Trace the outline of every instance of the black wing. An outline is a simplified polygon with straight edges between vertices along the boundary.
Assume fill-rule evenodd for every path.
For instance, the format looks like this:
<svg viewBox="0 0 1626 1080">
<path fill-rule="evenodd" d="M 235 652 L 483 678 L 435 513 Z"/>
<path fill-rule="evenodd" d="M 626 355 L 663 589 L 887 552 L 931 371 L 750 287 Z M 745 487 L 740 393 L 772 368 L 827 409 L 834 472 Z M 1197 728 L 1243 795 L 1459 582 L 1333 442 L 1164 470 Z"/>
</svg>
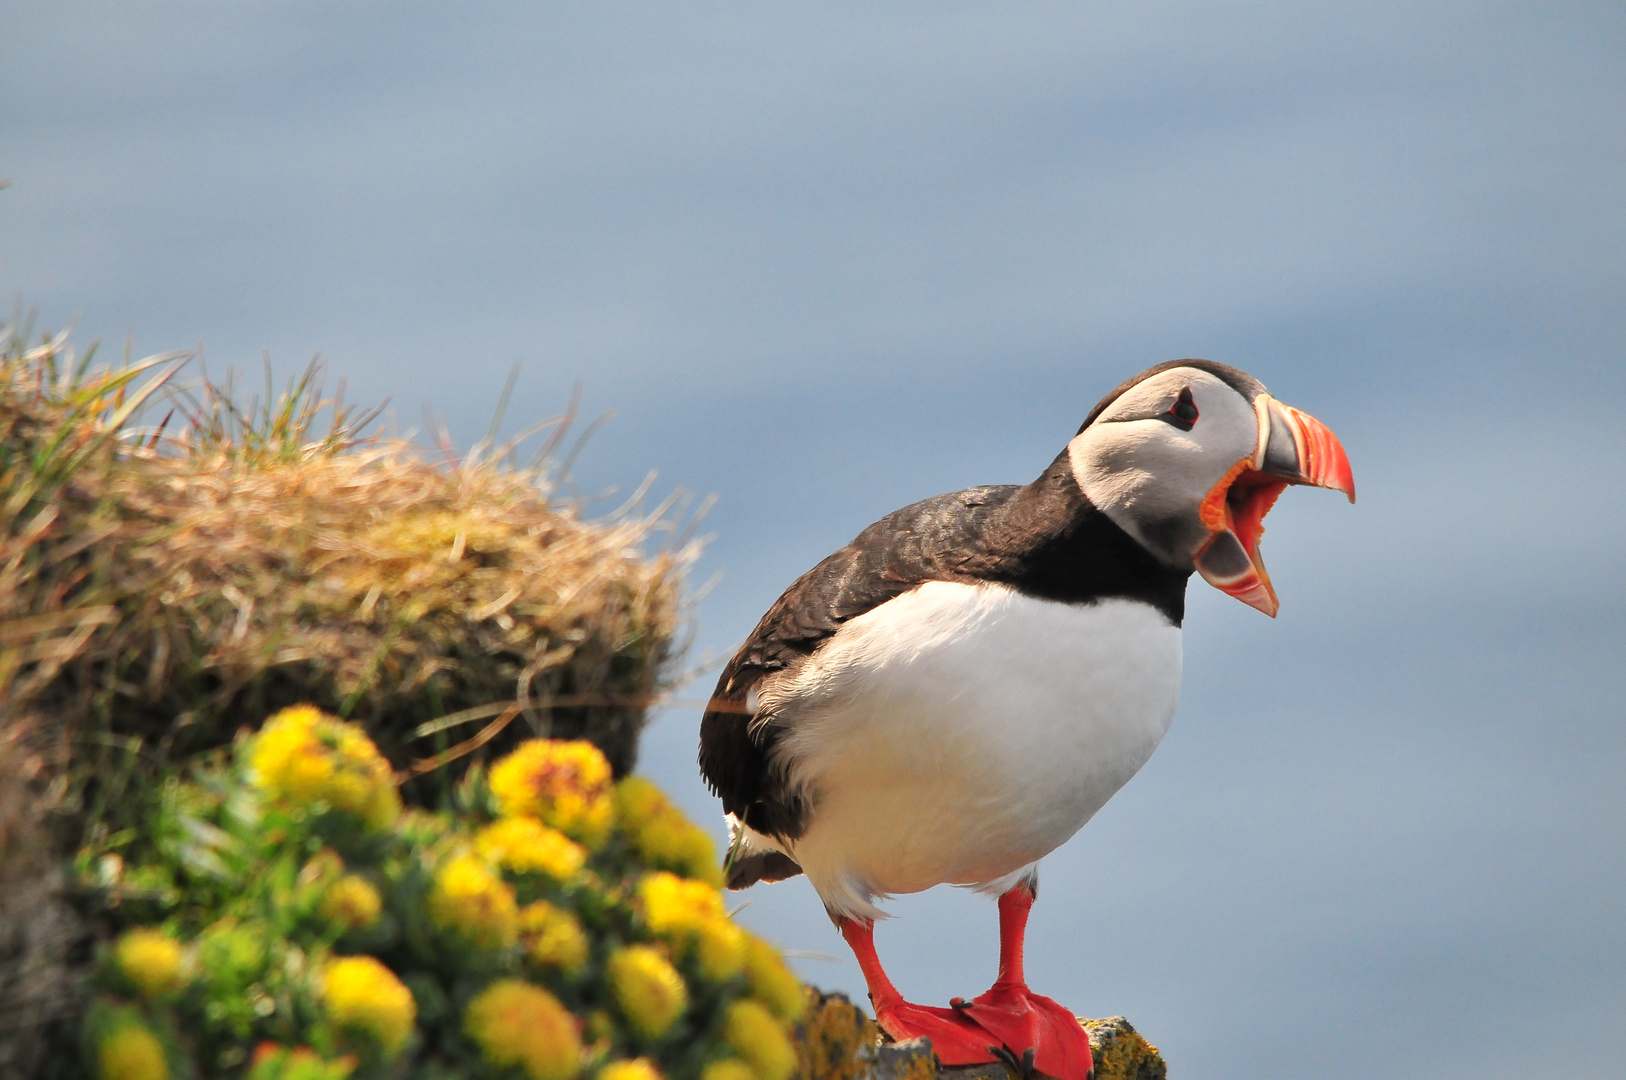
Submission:
<svg viewBox="0 0 1626 1080">
<path fill-rule="evenodd" d="M 701 726 L 699 767 L 710 788 L 723 800 L 724 809 L 763 834 L 795 840 L 804 830 L 809 809 L 769 759 L 783 731 L 769 717 L 749 731 L 751 691 L 764 676 L 791 668 L 815 652 L 848 621 L 929 580 L 975 580 L 986 557 L 987 524 L 1021 489 L 1015 486 L 975 488 L 934 497 L 887 515 L 797 580 L 778 598 L 722 673 Z"/>
</svg>

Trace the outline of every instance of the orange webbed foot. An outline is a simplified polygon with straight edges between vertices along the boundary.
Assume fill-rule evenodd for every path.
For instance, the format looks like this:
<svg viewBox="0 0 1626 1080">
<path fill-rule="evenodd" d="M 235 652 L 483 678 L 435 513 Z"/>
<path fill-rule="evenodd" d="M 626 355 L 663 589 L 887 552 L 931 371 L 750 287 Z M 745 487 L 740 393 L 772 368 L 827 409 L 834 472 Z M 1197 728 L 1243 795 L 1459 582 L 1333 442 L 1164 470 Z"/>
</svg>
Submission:
<svg viewBox="0 0 1626 1080">
<path fill-rule="evenodd" d="M 946 1066 L 974 1065 L 1002 1061 L 1024 1080 L 1037 1072 L 1058 1080 L 1088 1080 L 1093 1064 L 1087 1035 L 1073 1014 L 1051 999 L 1031 992 L 1026 986 L 1021 967 L 1021 939 L 1032 897 L 1031 886 L 1022 885 L 1001 897 L 1001 977 L 987 992 L 970 1002 L 956 999 L 948 1009 L 917 1005 L 904 1000 L 883 971 L 873 948 L 873 923 L 841 918 L 839 928 L 853 949 L 866 980 L 879 1027 L 894 1039 L 904 1041 L 923 1036 L 929 1038 L 940 1062 Z"/>
<path fill-rule="evenodd" d="M 1034 1071 L 1059 1080 L 1086 1080 L 1093 1066 L 1088 1037 L 1075 1015 L 1052 999 L 1033 993 L 1025 985 L 996 983 L 994 987 L 965 1006 L 955 1010 L 986 1033 L 997 1057 L 1023 1077 Z"/>
<path fill-rule="evenodd" d="M 923 1036 L 930 1039 L 933 1051 L 944 1066 L 954 1066 L 987 1063 L 998 1059 L 997 1040 L 959 1009 L 930 1007 L 899 1000 L 884 1004 L 876 1009 L 878 1026 L 888 1035 L 899 1042 Z"/>
</svg>

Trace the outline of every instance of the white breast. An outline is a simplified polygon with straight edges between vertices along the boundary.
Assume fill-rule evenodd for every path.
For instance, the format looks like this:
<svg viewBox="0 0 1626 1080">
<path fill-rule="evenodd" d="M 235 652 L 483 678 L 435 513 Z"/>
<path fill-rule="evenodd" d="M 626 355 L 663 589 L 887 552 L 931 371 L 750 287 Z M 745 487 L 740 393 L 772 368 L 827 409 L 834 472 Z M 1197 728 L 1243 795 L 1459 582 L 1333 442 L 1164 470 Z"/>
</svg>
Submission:
<svg viewBox="0 0 1626 1080">
<path fill-rule="evenodd" d="M 808 789 L 814 806 L 808 829 L 789 849 L 828 906 L 838 915 L 877 918 L 872 898 L 952 883 L 1001 888 L 1076 832 L 1146 761 L 1171 723 L 1179 699 L 1181 631 L 1148 604 L 1123 599 L 1074 606 L 1026 597 L 1002 585 L 930 582 L 849 622 L 802 668 L 762 689 L 763 709 L 788 722 L 789 732 L 778 748 L 794 782 Z"/>
</svg>

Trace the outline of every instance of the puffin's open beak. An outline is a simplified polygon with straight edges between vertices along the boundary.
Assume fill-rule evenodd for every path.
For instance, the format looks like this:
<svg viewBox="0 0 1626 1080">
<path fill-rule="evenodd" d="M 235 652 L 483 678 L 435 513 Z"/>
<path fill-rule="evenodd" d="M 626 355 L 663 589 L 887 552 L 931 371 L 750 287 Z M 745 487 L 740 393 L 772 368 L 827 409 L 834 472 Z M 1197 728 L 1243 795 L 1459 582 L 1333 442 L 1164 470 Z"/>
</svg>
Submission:
<svg viewBox="0 0 1626 1080">
<path fill-rule="evenodd" d="M 1304 484 L 1340 490 L 1354 503 L 1355 489 L 1350 463 L 1337 437 L 1321 422 L 1262 393 L 1254 401 L 1260 437 L 1254 456 L 1241 460 L 1207 493 L 1199 512 L 1212 537 L 1195 558 L 1196 568 L 1209 583 L 1274 618 L 1279 604 L 1258 551 L 1264 518 L 1288 484 Z"/>
</svg>

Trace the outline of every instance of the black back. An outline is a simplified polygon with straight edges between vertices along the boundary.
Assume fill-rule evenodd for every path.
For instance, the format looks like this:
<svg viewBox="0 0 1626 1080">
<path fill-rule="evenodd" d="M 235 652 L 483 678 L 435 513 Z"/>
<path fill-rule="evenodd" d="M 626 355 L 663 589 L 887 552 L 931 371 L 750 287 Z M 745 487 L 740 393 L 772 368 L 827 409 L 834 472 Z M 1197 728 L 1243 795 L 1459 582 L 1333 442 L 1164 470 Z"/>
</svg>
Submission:
<svg viewBox="0 0 1626 1080">
<path fill-rule="evenodd" d="M 1025 486 L 979 487 L 926 499 L 886 516 L 797 580 L 772 606 L 722 673 L 712 700 L 702 719 L 699 762 L 702 774 L 723 805 L 757 831 L 792 841 L 804 833 L 811 808 L 771 761 L 773 748 L 786 730 L 772 715 L 753 719 L 746 704 L 752 688 L 766 675 L 792 668 L 814 653 L 848 621 L 927 581 L 1000 582 L 1030 596 L 1070 604 L 1090 604 L 1106 598 L 1132 598 L 1152 604 L 1176 626 L 1182 622 L 1188 573 L 1163 565 L 1086 499 L 1075 480 L 1065 450 L 1037 481 Z"/>
</svg>

